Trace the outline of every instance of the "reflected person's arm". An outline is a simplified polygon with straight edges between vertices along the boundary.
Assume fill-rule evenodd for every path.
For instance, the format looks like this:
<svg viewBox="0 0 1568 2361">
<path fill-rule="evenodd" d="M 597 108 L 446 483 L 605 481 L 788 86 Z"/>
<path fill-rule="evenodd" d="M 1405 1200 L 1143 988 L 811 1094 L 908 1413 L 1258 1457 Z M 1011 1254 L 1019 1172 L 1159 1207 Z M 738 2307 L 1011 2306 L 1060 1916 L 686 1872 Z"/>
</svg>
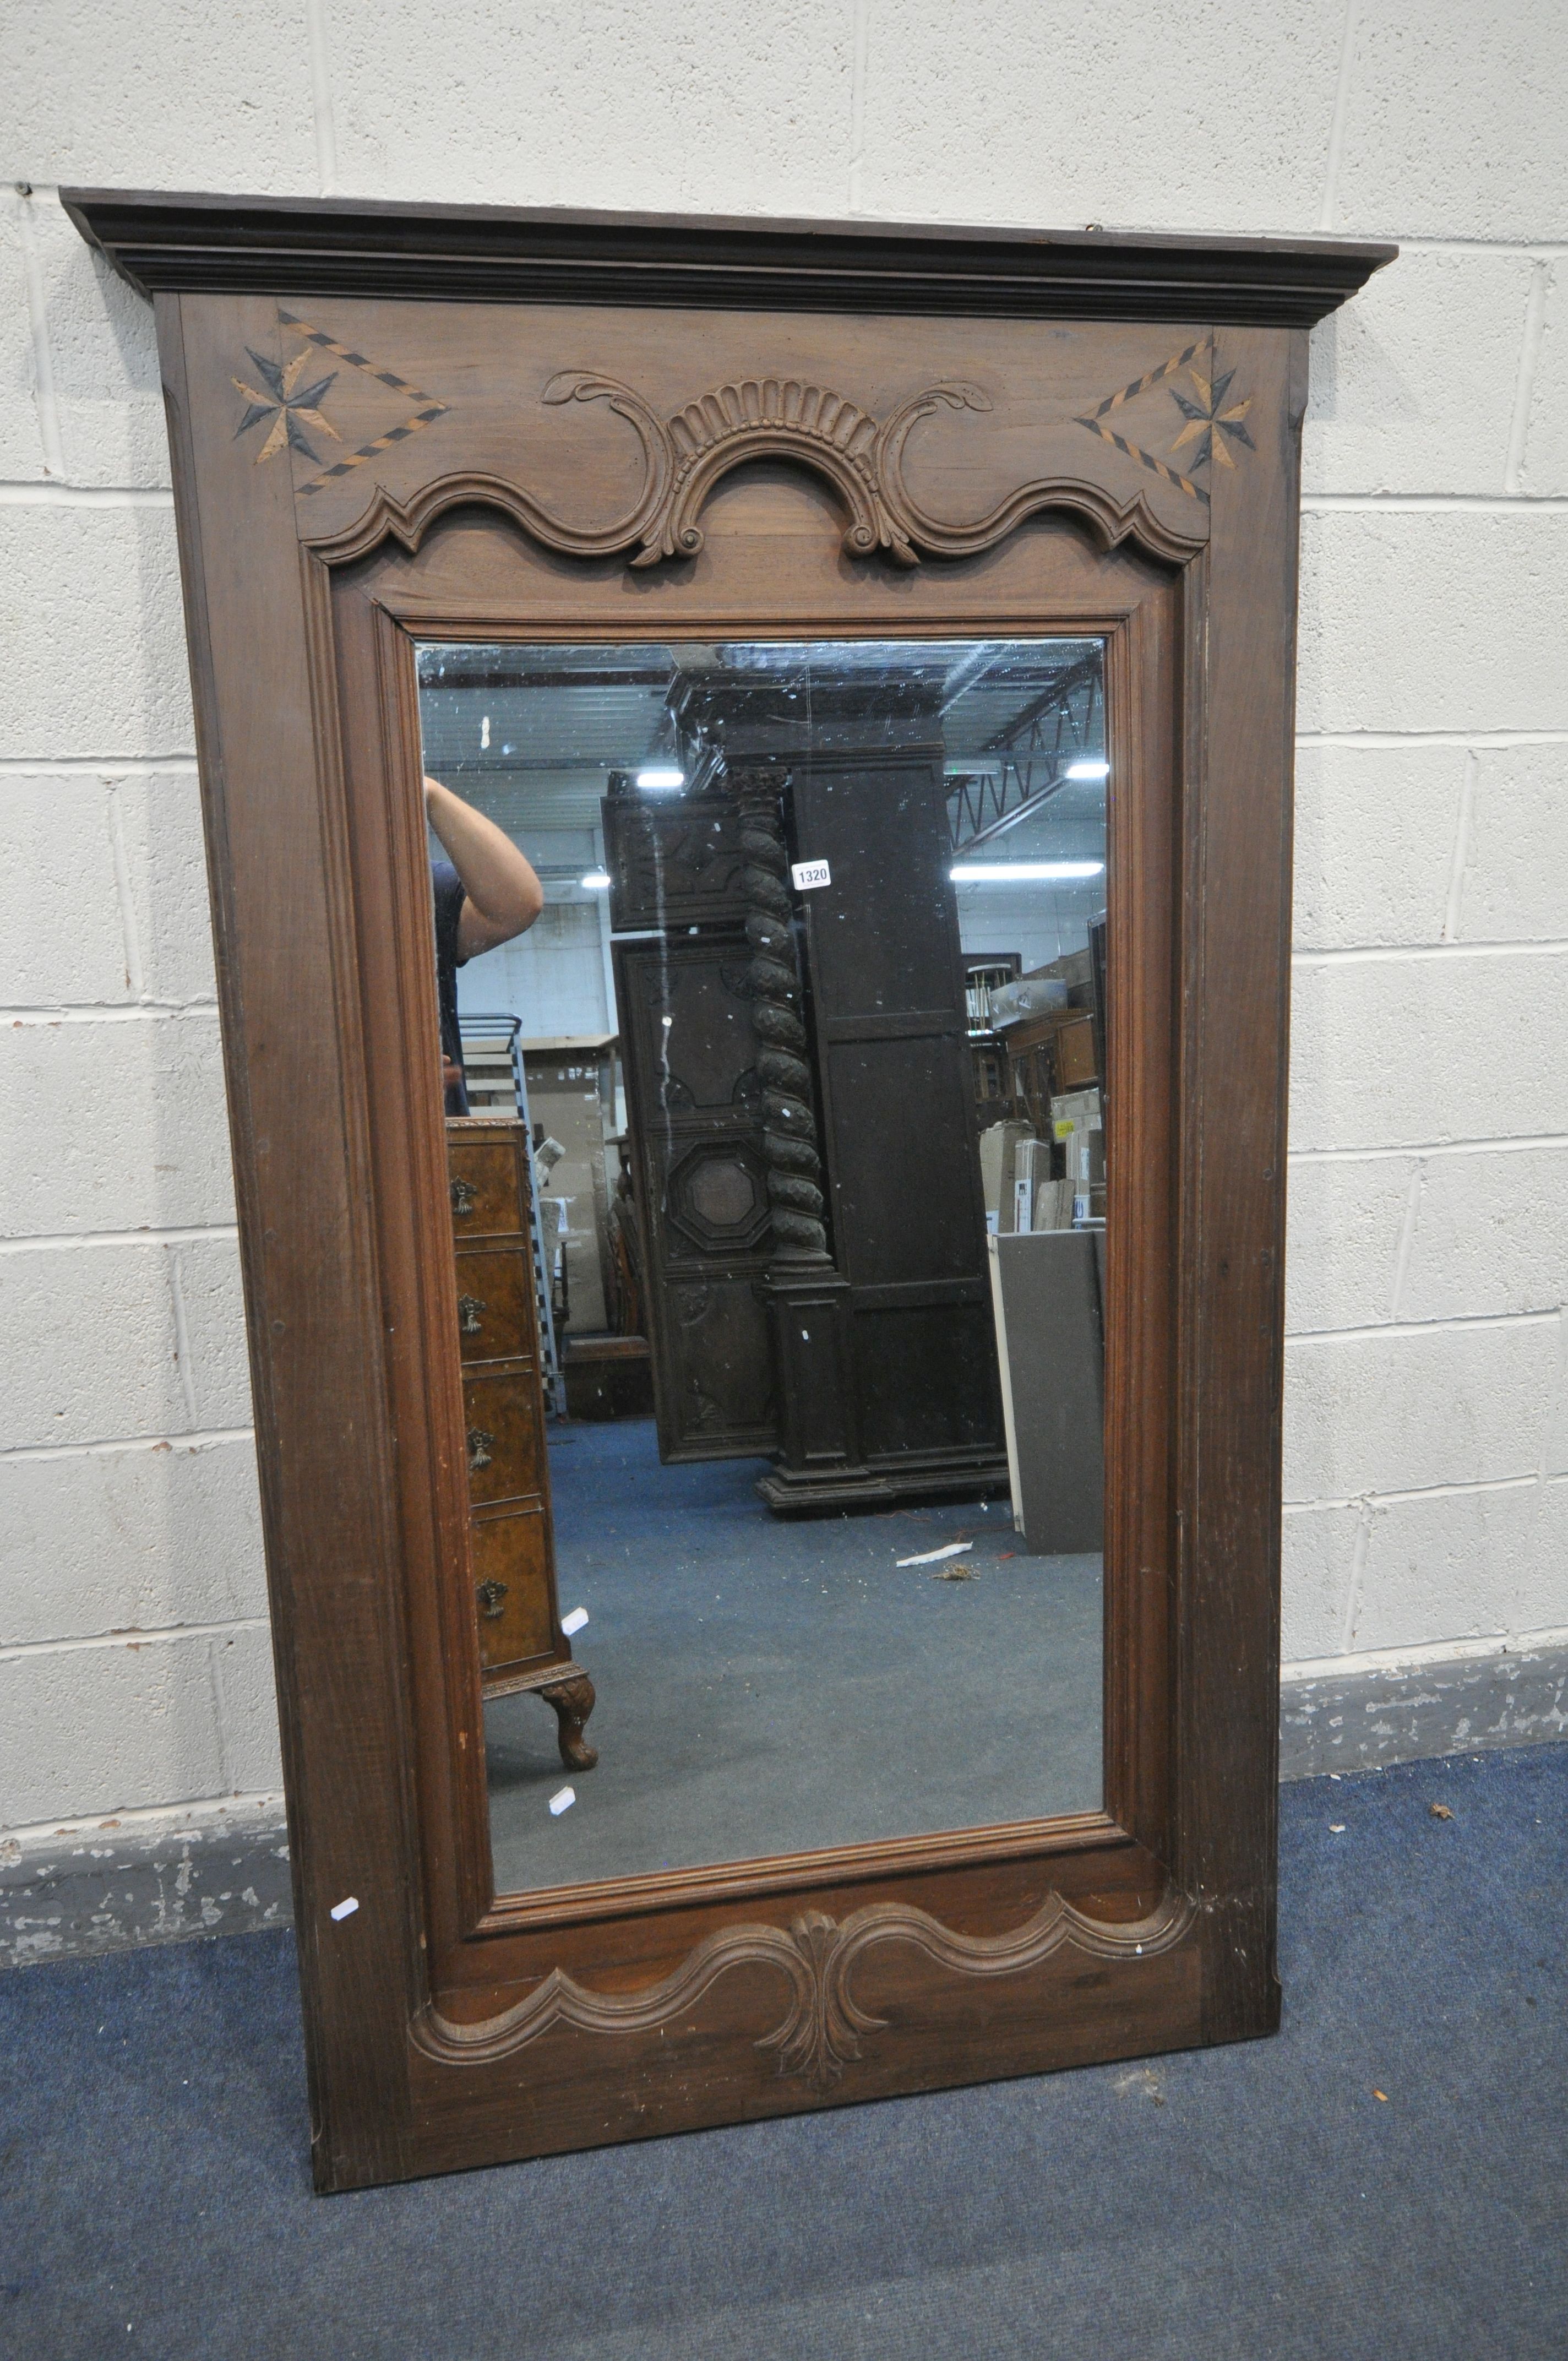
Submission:
<svg viewBox="0 0 1568 2361">
<path fill-rule="evenodd" d="M 462 882 L 466 893 L 458 925 L 458 950 L 463 960 L 470 959 L 515 937 L 533 924 L 543 906 L 544 895 L 538 876 L 525 856 L 494 822 L 428 774 L 423 780 L 426 812 L 431 825 Z"/>
</svg>

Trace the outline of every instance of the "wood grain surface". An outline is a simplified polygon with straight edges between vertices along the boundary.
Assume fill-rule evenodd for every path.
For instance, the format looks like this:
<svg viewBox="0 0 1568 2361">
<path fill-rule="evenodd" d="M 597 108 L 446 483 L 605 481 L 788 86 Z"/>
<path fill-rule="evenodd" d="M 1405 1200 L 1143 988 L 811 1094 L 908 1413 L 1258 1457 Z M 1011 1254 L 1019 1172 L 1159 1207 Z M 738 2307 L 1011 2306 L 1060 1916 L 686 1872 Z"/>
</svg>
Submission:
<svg viewBox="0 0 1568 2361">
<path fill-rule="evenodd" d="M 1387 248 L 635 223 L 324 204 L 75 195 L 76 218 L 157 301 L 199 729 L 320 2187 L 330 2190 L 603 2141 L 1266 2032 L 1278 2021 L 1273 1950 L 1283 1161 L 1298 466 L 1307 319 L 1343 300 Z M 414 654 L 417 640 L 982 635 L 1102 635 L 1114 771 L 1111 862 L 1105 1786 L 1100 1814 L 500 1897 L 491 1881 L 445 1139 L 430 1070 L 436 1016 Z M 927 521 L 906 549 L 856 541 L 857 484 L 802 433 L 718 435 L 685 514 L 698 538 L 635 566 L 673 420 L 715 388 L 829 387 L 872 425 L 850 430 L 873 477 L 889 456 L 880 425 L 949 379 L 985 399 L 923 410 L 901 444 L 888 515 Z M 330 439 L 284 413 L 321 358 Z M 546 400 L 571 372 L 635 395 Z M 271 401 L 248 427 L 240 379 Z"/>
</svg>

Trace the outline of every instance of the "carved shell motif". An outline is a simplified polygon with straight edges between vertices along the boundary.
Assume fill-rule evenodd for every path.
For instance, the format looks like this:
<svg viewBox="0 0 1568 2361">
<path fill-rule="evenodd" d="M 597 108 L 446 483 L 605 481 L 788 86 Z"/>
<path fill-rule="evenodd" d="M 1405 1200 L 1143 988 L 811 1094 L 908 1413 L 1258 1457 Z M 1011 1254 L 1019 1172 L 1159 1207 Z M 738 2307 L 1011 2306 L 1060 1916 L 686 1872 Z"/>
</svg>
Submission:
<svg viewBox="0 0 1568 2361">
<path fill-rule="evenodd" d="M 753 453 L 733 448 L 738 441 L 762 451 L 817 444 L 835 464 L 830 471 L 842 481 L 842 468 L 853 470 L 870 513 L 853 516 L 845 536 L 845 547 L 861 555 L 885 545 L 912 564 L 916 555 L 883 500 L 874 459 L 878 423 L 858 404 L 831 390 L 793 379 L 767 379 L 725 383 L 678 412 L 667 422 L 677 458 L 672 510 L 685 512 L 687 487 L 710 454 L 721 454 L 719 464 L 704 470 L 704 492 L 718 476 Z M 702 533 L 691 517 L 673 526 L 672 547 L 691 555 L 701 546 Z"/>
</svg>

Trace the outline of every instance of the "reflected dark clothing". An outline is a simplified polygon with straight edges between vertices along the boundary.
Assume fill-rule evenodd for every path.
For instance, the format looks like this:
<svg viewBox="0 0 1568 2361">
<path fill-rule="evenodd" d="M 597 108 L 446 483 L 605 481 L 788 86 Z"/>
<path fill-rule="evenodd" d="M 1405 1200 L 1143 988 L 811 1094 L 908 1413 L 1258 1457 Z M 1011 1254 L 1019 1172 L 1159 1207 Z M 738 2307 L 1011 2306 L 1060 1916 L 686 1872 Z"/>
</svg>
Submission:
<svg viewBox="0 0 1568 2361">
<path fill-rule="evenodd" d="M 441 1042 L 444 1054 L 462 1071 L 464 1063 L 458 1018 L 455 972 L 464 961 L 458 948 L 458 929 L 466 889 L 455 868 L 445 861 L 432 862 L 432 873 Z M 447 1087 L 444 1111 L 447 1115 L 466 1115 L 469 1112 L 465 1083 Z"/>
</svg>

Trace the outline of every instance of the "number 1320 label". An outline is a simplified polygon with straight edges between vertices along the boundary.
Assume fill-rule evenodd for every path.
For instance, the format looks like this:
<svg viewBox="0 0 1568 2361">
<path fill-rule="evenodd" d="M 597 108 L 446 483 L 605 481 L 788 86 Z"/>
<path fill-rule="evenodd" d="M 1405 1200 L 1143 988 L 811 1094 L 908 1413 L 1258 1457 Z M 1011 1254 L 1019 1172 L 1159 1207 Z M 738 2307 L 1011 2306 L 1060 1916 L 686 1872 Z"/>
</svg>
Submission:
<svg viewBox="0 0 1568 2361">
<path fill-rule="evenodd" d="M 791 872 L 793 883 L 796 890 L 803 892 L 827 886 L 831 883 L 829 863 L 825 859 L 794 863 Z"/>
</svg>

